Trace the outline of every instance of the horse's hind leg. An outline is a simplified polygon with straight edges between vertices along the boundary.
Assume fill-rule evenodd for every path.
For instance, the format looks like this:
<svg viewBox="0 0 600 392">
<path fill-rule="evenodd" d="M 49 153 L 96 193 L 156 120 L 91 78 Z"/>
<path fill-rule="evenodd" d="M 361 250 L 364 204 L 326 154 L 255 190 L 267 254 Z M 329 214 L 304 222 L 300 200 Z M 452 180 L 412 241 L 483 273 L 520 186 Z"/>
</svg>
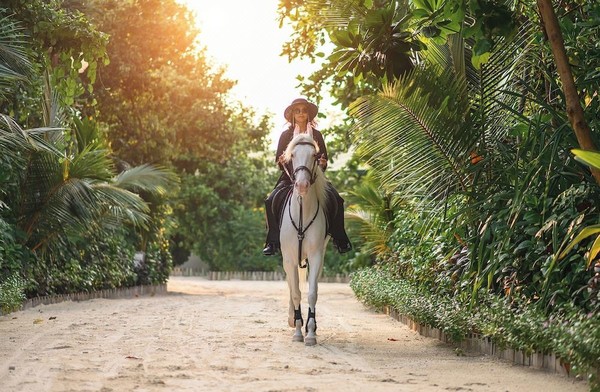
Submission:
<svg viewBox="0 0 600 392">
<path fill-rule="evenodd" d="M 288 323 L 290 326 L 295 328 L 295 332 L 293 336 L 293 341 L 303 342 L 304 338 L 302 332 L 303 321 L 301 313 L 301 294 L 299 286 L 299 279 L 297 266 L 292 262 L 286 262 L 284 259 L 284 269 L 286 272 L 286 279 L 289 287 L 290 293 L 289 310 Z"/>
</svg>

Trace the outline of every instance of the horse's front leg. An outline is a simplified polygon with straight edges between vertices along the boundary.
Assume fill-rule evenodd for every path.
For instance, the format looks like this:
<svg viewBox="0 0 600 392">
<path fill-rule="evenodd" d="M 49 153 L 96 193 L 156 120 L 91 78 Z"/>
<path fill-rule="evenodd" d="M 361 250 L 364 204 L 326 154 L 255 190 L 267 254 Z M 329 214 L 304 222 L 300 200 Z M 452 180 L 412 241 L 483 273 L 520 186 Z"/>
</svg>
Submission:
<svg viewBox="0 0 600 392">
<path fill-rule="evenodd" d="M 312 257 L 310 267 L 308 279 L 309 283 L 308 301 L 309 307 L 306 325 L 306 329 L 305 344 L 308 346 L 316 345 L 317 342 L 316 337 L 317 322 L 316 324 L 316 304 L 318 297 L 318 279 L 321 273 L 323 258 L 323 254 L 317 254 Z"/>
<path fill-rule="evenodd" d="M 290 293 L 288 323 L 290 326 L 295 328 L 295 332 L 293 336 L 293 341 L 303 342 L 304 338 L 302 332 L 303 321 L 301 311 L 301 293 L 299 285 L 299 278 L 298 269 L 296 263 L 292 261 L 284 259 L 284 269 L 286 273 L 286 279 L 289 287 Z"/>
</svg>

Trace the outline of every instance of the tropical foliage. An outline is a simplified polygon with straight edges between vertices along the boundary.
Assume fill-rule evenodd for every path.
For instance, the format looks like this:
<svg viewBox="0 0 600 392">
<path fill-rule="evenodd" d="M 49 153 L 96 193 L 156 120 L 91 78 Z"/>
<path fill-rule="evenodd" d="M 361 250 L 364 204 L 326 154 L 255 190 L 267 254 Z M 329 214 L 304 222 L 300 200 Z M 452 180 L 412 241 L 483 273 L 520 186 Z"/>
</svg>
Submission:
<svg viewBox="0 0 600 392">
<path fill-rule="evenodd" d="M 480 305 L 475 310 L 469 302 L 459 298 L 433 293 L 406 280 L 395 277 L 394 273 L 384 267 L 380 269 L 361 270 L 353 275 L 351 286 L 359 299 L 370 306 L 377 308 L 389 306 L 418 322 L 442 330 L 453 342 L 460 342 L 468 336 L 474 336 L 491 338 L 498 347 L 521 351 L 526 355 L 544 355 L 555 353 L 573 374 L 593 374 L 600 365 L 598 358 L 600 351 L 599 336 L 600 314 L 587 315 L 582 313 L 576 308 L 569 305 L 549 319 L 544 312 L 525 303 L 512 301 L 484 292 L 480 293 Z"/>
<path fill-rule="evenodd" d="M 539 23 L 549 29 L 549 20 L 539 21 L 535 2 L 507 3 L 492 1 L 463 2 L 423 0 L 382 2 L 376 1 L 331 0 L 306 2 L 280 1 L 281 21 L 291 21 L 296 30 L 283 52 L 289 56 L 323 57 L 322 69 L 302 81 L 305 89 L 318 94 L 331 93 L 350 115 L 356 152 L 369 172 L 365 182 L 356 188 L 352 217 L 360 222 L 366 248 L 380 265 L 392 271 L 391 278 L 373 290 L 383 290 L 397 278 L 428 295 L 447 297 L 476 309 L 483 296 L 493 295 L 506 306 L 519 302 L 550 319 L 567 310 L 575 320 L 598 314 L 600 307 L 597 272 L 598 259 L 596 230 L 600 217 L 600 189 L 587 167 L 575 160 L 571 151 L 580 139 L 571 116 L 567 116 L 564 78 L 558 83 L 555 41 L 548 44 Z M 597 143 L 600 124 L 594 110 L 598 103 L 599 80 L 591 59 L 599 60 L 596 48 L 579 38 L 598 33 L 599 5 L 574 0 L 556 11 L 564 38 L 564 48 L 570 58 L 584 116 L 576 121 L 589 124 L 589 137 Z M 403 55 L 388 51 L 379 41 L 406 49 Z M 387 71 L 401 65 L 402 72 Z"/>
<path fill-rule="evenodd" d="M 275 269 L 261 257 L 263 215 L 260 207 L 269 182 L 265 161 L 268 118 L 257 119 L 252 110 L 230 101 L 226 95 L 235 82 L 225 79 L 223 69 L 214 68 L 198 43 L 198 34 L 189 11 L 175 1 L 122 1 L 100 0 L 90 2 L 9 0 L 0 6 L 0 239 L 0 284 L 3 310 L 13 309 L 24 293 L 29 296 L 166 282 L 175 256 L 177 262 L 182 262 L 194 250 L 216 269 Z M 146 35 L 151 30 L 161 34 Z"/>
<path fill-rule="evenodd" d="M 168 231 L 176 263 L 183 263 L 192 251 L 214 270 L 265 269 L 277 269 L 277 261 L 263 258 L 261 252 L 264 239 L 264 212 L 260 208 L 270 184 L 267 172 L 267 137 L 270 124 L 268 118 L 257 119 L 252 109 L 239 104 L 229 104 L 226 95 L 235 82 L 225 78 L 223 69 L 214 69 L 197 43 L 197 31 L 190 13 L 185 7 L 173 1 L 147 0 L 141 3 L 98 0 L 88 8 L 100 29 L 113 37 L 107 51 L 112 62 L 97 71 L 103 87 L 96 92 L 100 120 L 110 128 L 108 135 L 116 155 L 129 164 L 152 162 L 172 167 L 182 179 L 180 193 L 172 198 L 172 221 Z M 148 39 L 148 30 L 163 32 Z M 95 13 L 93 9 L 102 9 L 103 13 Z M 139 7 L 144 12 L 135 12 Z"/>
</svg>

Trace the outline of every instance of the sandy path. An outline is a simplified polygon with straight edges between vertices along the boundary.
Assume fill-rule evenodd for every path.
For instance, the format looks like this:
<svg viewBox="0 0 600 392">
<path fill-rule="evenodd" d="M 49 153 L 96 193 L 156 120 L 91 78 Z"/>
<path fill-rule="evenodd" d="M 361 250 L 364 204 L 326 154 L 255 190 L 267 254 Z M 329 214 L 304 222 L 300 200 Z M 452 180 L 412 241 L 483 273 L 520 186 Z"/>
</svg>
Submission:
<svg viewBox="0 0 600 392">
<path fill-rule="evenodd" d="M 0 317 L 0 391 L 293 391 L 588 391 L 584 383 L 479 356 L 456 357 L 452 348 L 433 339 L 422 337 L 387 316 L 371 312 L 356 301 L 346 284 L 321 284 L 317 309 L 319 343 L 314 348 L 291 342 L 292 330 L 287 327 L 287 287 L 285 282 L 217 281 L 178 277 L 169 282 L 170 295 L 117 300 L 94 300 L 77 303 L 71 302 L 39 307 Z"/>
</svg>

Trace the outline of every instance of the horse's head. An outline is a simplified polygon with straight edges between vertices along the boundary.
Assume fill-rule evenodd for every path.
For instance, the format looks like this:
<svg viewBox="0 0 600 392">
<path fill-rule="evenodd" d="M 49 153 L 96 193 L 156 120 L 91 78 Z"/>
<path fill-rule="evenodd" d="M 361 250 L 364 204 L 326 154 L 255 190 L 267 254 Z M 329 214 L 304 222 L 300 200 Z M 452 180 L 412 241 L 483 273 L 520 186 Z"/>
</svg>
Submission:
<svg viewBox="0 0 600 392">
<path fill-rule="evenodd" d="M 286 162 L 292 162 L 293 173 L 289 173 L 300 196 L 305 196 L 309 188 L 315 181 L 319 173 L 320 168 L 317 164 L 318 147 L 315 141 L 308 135 L 304 134 L 300 134 L 293 139 L 289 144 L 286 150 L 284 158 Z"/>
</svg>

